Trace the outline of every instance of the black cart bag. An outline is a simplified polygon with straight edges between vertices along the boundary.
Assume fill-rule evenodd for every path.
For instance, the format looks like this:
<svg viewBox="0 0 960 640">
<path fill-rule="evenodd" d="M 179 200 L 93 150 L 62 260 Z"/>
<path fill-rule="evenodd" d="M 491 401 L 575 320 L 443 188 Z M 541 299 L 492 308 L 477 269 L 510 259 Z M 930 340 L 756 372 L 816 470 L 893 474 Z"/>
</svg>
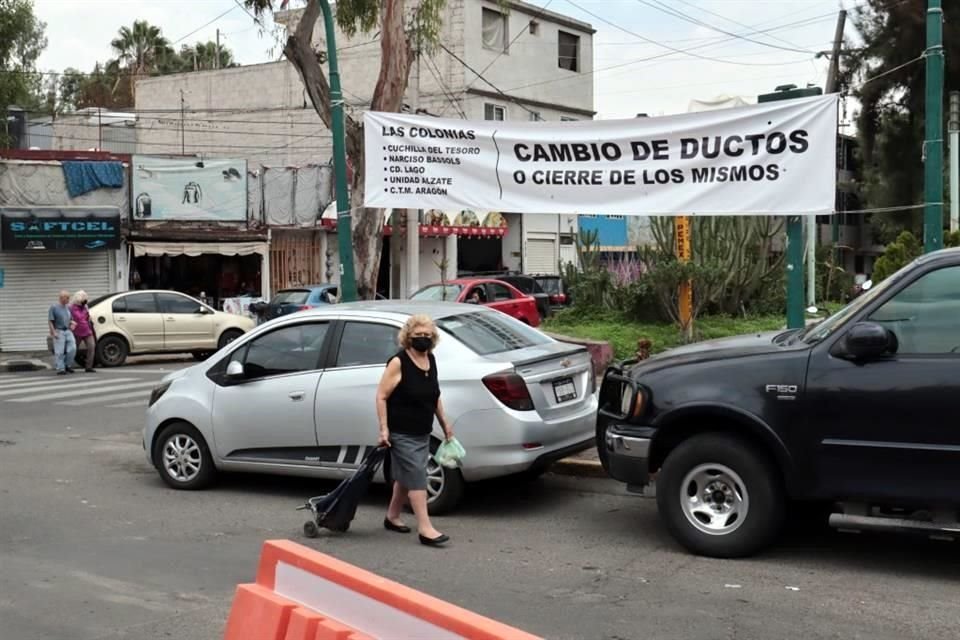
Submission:
<svg viewBox="0 0 960 640">
<path fill-rule="evenodd" d="M 377 447 L 370 452 L 352 476 L 342 481 L 334 490 L 327 494 L 310 498 L 300 509 L 309 509 L 313 515 L 313 519 L 304 523 L 304 534 L 308 537 L 316 537 L 319 528 L 325 528 L 333 531 L 344 532 L 348 530 L 351 522 L 355 516 L 358 505 L 366 493 L 375 473 L 384 461 L 389 450 L 385 447 Z"/>
</svg>

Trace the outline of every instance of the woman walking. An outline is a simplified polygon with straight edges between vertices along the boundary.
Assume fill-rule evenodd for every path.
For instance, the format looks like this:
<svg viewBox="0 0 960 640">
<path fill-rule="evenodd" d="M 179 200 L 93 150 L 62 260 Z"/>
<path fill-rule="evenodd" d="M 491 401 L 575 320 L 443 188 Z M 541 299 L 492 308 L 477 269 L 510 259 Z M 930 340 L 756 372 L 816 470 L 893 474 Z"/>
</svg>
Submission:
<svg viewBox="0 0 960 640">
<path fill-rule="evenodd" d="M 93 326 L 87 306 L 88 302 L 88 297 L 85 291 L 81 290 L 74 295 L 73 303 L 70 307 L 70 311 L 74 324 L 73 332 L 77 345 L 84 344 L 86 349 L 85 360 L 85 371 L 89 373 L 95 372 L 94 366 L 95 354 L 95 339 Z"/>
<path fill-rule="evenodd" d="M 438 341 L 439 334 L 432 320 L 426 315 L 417 315 L 410 317 L 399 333 L 398 340 L 401 349 L 388 363 L 377 392 L 377 408 L 380 426 L 379 445 L 391 447 L 391 474 L 394 481 L 392 497 L 383 525 L 387 530 L 400 533 L 409 533 L 411 529 L 400 520 L 402 506 L 409 501 L 416 518 L 420 543 L 429 546 L 440 546 L 449 541 L 449 537 L 436 530 L 430 520 L 427 507 L 427 484 L 426 469 L 430 451 L 429 445 L 434 416 L 438 419 L 447 439 L 453 438 L 453 432 L 448 422 L 441 403 L 436 361 L 432 353 Z"/>
</svg>

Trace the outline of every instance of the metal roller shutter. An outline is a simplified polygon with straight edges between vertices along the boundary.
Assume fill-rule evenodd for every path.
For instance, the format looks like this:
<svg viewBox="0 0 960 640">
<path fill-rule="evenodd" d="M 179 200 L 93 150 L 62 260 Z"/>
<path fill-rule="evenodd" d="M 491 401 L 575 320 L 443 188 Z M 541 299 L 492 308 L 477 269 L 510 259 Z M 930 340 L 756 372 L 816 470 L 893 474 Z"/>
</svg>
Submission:
<svg viewBox="0 0 960 640">
<path fill-rule="evenodd" d="M 525 272 L 529 274 L 556 274 L 558 270 L 558 262 L 556 254 L 556 243 L 554 239 L 548 239 L 528 238 L 527 243 L 526 252 L 527 256 Z"/>
<path fill-rule="evenodd" d="M 67 252 L 61 253 L 0 252 L 0 268 L 4 268 L 4 284 L 0 291 L 0 351 L 46 351 L 47 315 L 49 306 L 55 301 L 60 290 L 65 289 L 72 293 L 83 288 L 92 300 L 113 290 L 110 251 L 80 253 Z"/>
</svg>

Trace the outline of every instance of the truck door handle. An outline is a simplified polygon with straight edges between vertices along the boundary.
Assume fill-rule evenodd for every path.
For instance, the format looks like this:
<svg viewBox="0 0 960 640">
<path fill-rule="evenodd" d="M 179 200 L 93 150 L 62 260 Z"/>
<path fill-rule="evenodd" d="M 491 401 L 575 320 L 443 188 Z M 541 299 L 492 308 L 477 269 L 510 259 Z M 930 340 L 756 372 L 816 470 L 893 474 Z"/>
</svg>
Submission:
<svg viewBox="0 0 960 640">
<path fill-rule="evenodd" d="M 305 394 L 303 391 L 294 391 L 296 392 L 290 392 L 287 396 L 293 401 L 303 401 Z"/>
<path fill-rule="evenodd" d="M 175 322 L 175 317 L 169 316 L 165 319 L 170 322 Z"/>
</svg>

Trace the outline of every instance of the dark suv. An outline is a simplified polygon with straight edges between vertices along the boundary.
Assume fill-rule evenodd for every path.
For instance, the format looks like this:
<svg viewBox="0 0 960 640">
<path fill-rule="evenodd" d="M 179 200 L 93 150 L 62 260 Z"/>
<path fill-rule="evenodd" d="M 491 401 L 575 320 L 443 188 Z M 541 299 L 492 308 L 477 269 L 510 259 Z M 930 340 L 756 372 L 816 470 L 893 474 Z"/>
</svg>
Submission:
<svg viewBox="0 0 960 640">
<path fill-rule="evenodd" d="M 629 362 L 607 370 L 601 389 L 597 437 L 601 460 L 610 475 L 638 493 L 655 478 L 658 510 L 667 528 L 678 541 L 696 553 L 720 557 L 746 556 L 773 542 L 790 504 L 800 500 L 822 505 L 833 527 L 857 530 L 890 529 L 950 537 L 960 529 L 960 481 L 960 428 L 955 427 L 960 384 L 960 250 L 953 249 L 927 254 L 870 289 L 832 317 L 805 329 L 739 337 L 675 349 L 641 362 Z"/>
<path fill-rule="evenodd" d="M 477 274 L 464 275 L 463 278 L 472 278 L 477 277 L 494 278 L 510 284 L 525 294 L 534 297 L 541 320 L 547 318 L 551 313 L 551 306 L 550 295 L 544 290 L 536 279 L 530 276 L 513 272 L 501 273 Z"/>
</svg>

